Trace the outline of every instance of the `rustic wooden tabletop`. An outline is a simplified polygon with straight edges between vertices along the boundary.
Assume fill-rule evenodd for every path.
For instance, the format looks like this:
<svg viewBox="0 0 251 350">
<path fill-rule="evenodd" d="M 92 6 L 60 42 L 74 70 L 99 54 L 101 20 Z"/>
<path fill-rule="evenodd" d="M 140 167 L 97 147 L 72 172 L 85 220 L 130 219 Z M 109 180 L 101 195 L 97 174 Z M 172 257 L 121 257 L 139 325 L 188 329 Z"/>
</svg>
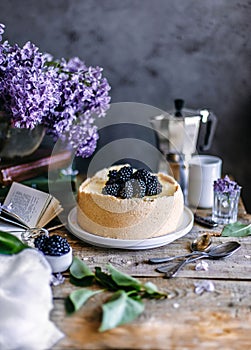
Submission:
<svg viewBox="0 0 251 350">
<path fill-rule="evenodd" d="M 53 287 L 54 307 L 51 318 L 66 336 L 54 346 L 53 350 L 94 349 L 165 349 L 169 350 L 192 349 L 214 349 L 229 350 L 250 349 L 251 343 L 251 276 L 251 237 L 239 238 L 221 237 L 221 225 L 211 231 L 195 224 L 190 232 L 183 237 L 163 247 L 143 250 L 126 250 L 102 248 L 89 245 L 75 237 L 66 228 L 58 231 L 61 235 L 66 236 L 73 248 L 73 254 L 83 260 L 92 269 L 96 266 L 103 267 L 109 262 L 122 271 L 136 277 L 142 281 L 150 281 L 156 284 L 161 290 L 169 293 L 169 297 L 162 300 L 145 300 L 145 312 L 133 322 L 102 333 L 98 331 L 101 318 L 101 304 L 109 294 L 97 295 L 73 315 L 67 315 L 65 311 L 65 299 L 69 293 L 77 288 L 70 283 L 68 273 L 64 273 L 65 282 L 58 286 Z M 157 257 L 170 256 L 189 252 L 189 242 L 204 232 L 211 232 L 214 244 L 234 240 L 241 244 L 240 250 L 230 257 L 218 260 L 207 260 L 208 266 L 208 271 L 195 271 L 195 263 L 188 265 L 175 277 L 171 279 L 165 279 L 162 274 L 155 271 L 155 266 L 148 263 L 149 257 Z M 215 287 L 214 291 L 195 294 L 195 284 L 202 281 L 211 281 Z M 246 222 L 251 222 L 251 215 L 245 213 L 244 207 L 240 204 L 239 220 Z M 205 215 L 210 215 L 210 210 L 205 210 L 198 213 Z"/>
</svg>

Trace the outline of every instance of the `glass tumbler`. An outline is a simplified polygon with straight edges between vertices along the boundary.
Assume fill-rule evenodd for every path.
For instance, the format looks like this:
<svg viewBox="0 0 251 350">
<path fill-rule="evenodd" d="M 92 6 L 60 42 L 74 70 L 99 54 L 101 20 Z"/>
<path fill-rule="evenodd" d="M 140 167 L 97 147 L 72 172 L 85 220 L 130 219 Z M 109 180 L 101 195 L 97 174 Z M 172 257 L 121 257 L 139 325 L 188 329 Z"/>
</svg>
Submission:
<svg viewBox="0 0 251 350">
<path fill-rule="evenodd" d="M 214 191 L 214 199 L 212 215 L 212 219 L 219 224 L 226 224 L 233 223 L 237 221 L 238 213 L 238 206 L 240 195 L 240 189 L 235 191 L 236 192 L 229 194 L 231 193 L 220 192 Z"/>
</svg>

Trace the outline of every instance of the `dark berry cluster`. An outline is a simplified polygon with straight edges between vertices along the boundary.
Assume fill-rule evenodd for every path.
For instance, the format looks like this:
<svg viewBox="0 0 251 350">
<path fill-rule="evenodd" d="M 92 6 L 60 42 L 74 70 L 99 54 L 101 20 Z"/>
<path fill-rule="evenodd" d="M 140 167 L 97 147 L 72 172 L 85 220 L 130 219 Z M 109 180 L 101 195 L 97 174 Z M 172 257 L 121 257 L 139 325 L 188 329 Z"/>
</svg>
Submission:
<svg viewBox="0 0 251 350">
<path fill-rule="evenodd" d="M 162 186 L 159 181 L 157 177 L 145 169 L 139 169 L 134 172 L 132 166 L 125 166 L 117 170 L 110 170 L 108 174 L 108 179 L 102 191 L 103 195 L 110 195 L 121 198 L 125 199 L 134 198 L 132 197 L 141 198 L 147 196 L 151 196 L 159 194 L 162 190 Z"/>
<path fill-rule="evenodd" d="M 118 184 L 122 184 L 131 179 L 131 178 L 133 174 L 133 168 L 130 166 L 125 166 L 118 170 L 113 170 L 109 171 L 108 176 L 108 180 L 106 184 L 110 185 L 115 183 Z"/>
<path fill-rule="evenodd" d="M 56 256 L 60 256 L 65 254 L 69 252 L 70 250 L 70 246 L 67 240 L 64 238 L 58 235 L 46 236 L 47 235 L 42 235 L 35 238 L 34 243 L 35 247 L 46 255 Z"/>
</svg>

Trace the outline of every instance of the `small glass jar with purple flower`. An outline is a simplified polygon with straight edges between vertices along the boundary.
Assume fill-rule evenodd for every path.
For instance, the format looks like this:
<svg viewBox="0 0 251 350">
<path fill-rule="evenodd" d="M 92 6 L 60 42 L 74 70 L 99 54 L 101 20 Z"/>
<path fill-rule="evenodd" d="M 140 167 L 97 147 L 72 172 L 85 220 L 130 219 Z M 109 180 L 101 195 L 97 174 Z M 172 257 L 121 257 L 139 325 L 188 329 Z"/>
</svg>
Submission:
<svg viewBox="0 0 251 350">
<path fill-rule="evenodd" d="M 223 179 L 221 178 L 215 181 L 214 182 L 214 201 L 213 206 L 212 219 L 219 224 L 224 224 L 233 223 L 237 221 L 238 211 L 238 205 L 240 196 L 241 188 L 236 182 L 231 180 L 227 175 Z"/>
</svg>

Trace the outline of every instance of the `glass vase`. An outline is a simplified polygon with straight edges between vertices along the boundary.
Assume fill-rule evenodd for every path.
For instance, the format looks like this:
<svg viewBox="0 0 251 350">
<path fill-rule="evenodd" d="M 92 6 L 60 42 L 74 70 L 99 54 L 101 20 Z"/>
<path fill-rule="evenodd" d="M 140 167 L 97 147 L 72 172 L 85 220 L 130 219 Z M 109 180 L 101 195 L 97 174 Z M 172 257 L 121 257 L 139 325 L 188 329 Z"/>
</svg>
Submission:
<svg viewBox="0 0 251 350">
<path fill-rule="evenodd" d="M 38 148 L 42 141 L 44 137 L 45 133 L 45 129 L 42 124 L 37 126 L 33 129 L 21 128 L 16 128 L 11 126 L 10 121 L 10 117 L 0 110 L 0 159 L 11 159 L 17 157 L 23 157 L 31 154 Z"/>
<path fill-rule="evenodd" d="M 233 223 L 237 221 L 238 213 L 238 206 L 240 195 L 240 190 L 236 190 L 235 192 L 230 194 L 228 193 L 216 192 L 215 190 L 214 195 L 214 199 L 212 215 L 212 219 L 219 224 L 226 224 Z"/>
</svg>

